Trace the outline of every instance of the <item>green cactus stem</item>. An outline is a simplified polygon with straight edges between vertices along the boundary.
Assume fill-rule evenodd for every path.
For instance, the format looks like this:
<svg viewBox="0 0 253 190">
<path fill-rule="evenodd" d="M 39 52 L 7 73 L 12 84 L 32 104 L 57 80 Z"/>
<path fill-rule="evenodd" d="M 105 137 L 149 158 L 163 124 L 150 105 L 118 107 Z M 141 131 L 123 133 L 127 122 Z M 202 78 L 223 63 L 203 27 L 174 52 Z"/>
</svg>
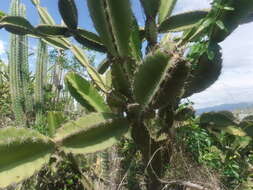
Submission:
<svg viewBox="0 0 253 190">
<path fill-rule="evenodd" d="M 48 54 L 47 50 L 47 46 L 44 42 L 40 41 L 39 41 L 37 53 L 36 71 L 35 78 L 35 100 L 36 118 L 36 124 L 40 125 L 41 124 L 42 124 L 43 114 L 44 108 L 43 110 L 44 94 L 45 78 L 45 73 L 47 69 Z"/>
<path fill-rule="evenodd" d="M 18 126 L 23 126 L 23 128 L 26 124 L 25 105 L 24 101 L 23 80 L 23 74 L 22 69 L 24 64 L 23 59 L 24 61 L 24 52 L 23 47 L 24 37 L 19 36 L 14 34 L 11 34 L 10 39 L 10 53 L 9 57 L 10 69 L 10 85 L 12 104 L 12 108 L 15 116 L 16 122 Z M 11 5 L 11 15 L 15 16 L 19 16 L 21 15 L 20 2 L 19 0 L 12 0 Z"/>
</svg>

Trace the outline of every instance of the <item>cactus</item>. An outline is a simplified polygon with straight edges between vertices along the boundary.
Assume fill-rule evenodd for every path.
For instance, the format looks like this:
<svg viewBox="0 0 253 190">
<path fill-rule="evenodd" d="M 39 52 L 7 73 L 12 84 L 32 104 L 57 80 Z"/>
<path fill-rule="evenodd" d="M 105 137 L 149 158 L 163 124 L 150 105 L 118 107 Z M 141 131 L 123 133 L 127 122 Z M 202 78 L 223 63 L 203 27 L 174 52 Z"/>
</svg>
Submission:
<svg viewBox="0 0 253 190">
<path fill-rule="evenodd" d="M 72 72 L 73 73 L 68 73 L 65 77 L 65 82 L 67 86 L 69 91 L 74 98 L 89 111 L 106 112 L 107 112 L 111 109 L 104 103 L 103 97 L 99 94 L 97 93 L 96 89 L 93 88 L 93 86 L 91 86 L 89 82 L 77 74 Z"/>
<path fill-rule="evenodd" d="M 1 179 L 0 184 L 0 188 L 6 187 L 13 183 L 17 183 L 26 179 L 31 176 L 35 172 L 42 168 L 44 164 L 48 163 L 51 155 L 56 152 L 59 148 L 68 153 L 86 154 L 105 149 L 116 143 L 119 137 L 127 133 L 128 129 L 128 122 L 124 117 L 109 113 L 94 113 L 83 117 L 76 121 L 71 121 L 58 128 L 52 138 L 47 137 L 34 130 L 22 128 L 16 128 L 12 127 L 0 129 L 0 151 L 1 155 L 0 162 L 0 175 Z"/>
<path fill-rule="evenodd" d="M 46 78 L 45 74 L 47 70 L 48 54 L 47 50 L 47 46 L 44 42 L 40 41 L 39 42 L 37 52 L 36 70 L 35 77 L 35 95 L 34 100 L 35 98 L 36 117 L 36 124 L 40 125 L 42 123 L 44 108 L 43 110 L 44 96 L 44 90 L 46 83 L 45 83 Z"/>
<path fill-rule="evenodd" d="M 28 60 L 28 37 L 26 36 L 21 36 L 20 39 L 21 37 L 20 45 L 21 45 L 23 50 L 22 55 L 23 55 L 21 72 L 22 74 L 23 88 L 24 97 L 25 101 L 25 112 L 31 112 L 33 108 L 33 101 L 31 93 L 29 89 L 30 81 L 29 65 Z M 21 16 L 25 18 L 26 16 L 26 7 L 23 5 L 22 4 L 20 8 L 21 10 Z"/>
<path fill-rule="evenodd" d="M 130 0 L 121 1 L 113 0 L 88 0 L 88 9 L 97 34 L 79 28 L 78 13 L 74 0 L 58 0 L 58 6 L 65 25 L 56 25 L 52 18 L 45 8 L 41 7 L 38 0 L 33 0 L 43 23 L 35 27 L 26 19 L 18 17 L 4 16 L 0 21 L 0 26 L 15 34 L 28 34 L 40 38 L 45 42 L 63 49 L 69 49 L 86 69 L 89 76 L 88 81 L 75 73 L 66 74 L 65 81 L 73 97 L 92 113 L 76 121 L 70 122 L 57 130 L 53 138 L 54 142 L 66 152 L 79 153 L 88 153 L 111 147 L 130 127 L 133 140 L 142 154 L 143 161 L 147 166 L 147 189 L 161 189 L 161 182 L 157 179 L 163 176 L 165 161 L 164 157 L 165 153 L 161 147 L 174 140 L 167 138 L 175 136 L 173 126 L 174 120 L 182 120 L 178 109 L 181 99 L 204 90 L 214 83 L 218 78 L 222 69 L 221 48 L 217 43 L 223 40 L 227 35 L 223 36 L 224 31 L 216 30 L 217 23 L 228 22 L 227 17 L 222 16 L 225 10 L 226 0 L 219 0 L 219 7 L 214 3 L 212 9 L 189 12 L 170 16 L 177 0 L 140 0 L 146 17 L 144 30 L 138 26 L 138 21 L 132 12 Z M 224 129 L 229 133 L 244 137 L 245 132 L 237 127 L 238 123 L 231 118 L 231 114 L 223 113 L 210 113 L 201 117 L 201 124 L 219 129 Z M 106 53 L 106 61 L 98 68 L 91 65 L 83 51 L 77 46 L 72 44 L 67 38 L 74 37 L 80 44 L 99 52 Z M 253 9 L 251 0 L 241 0 L 239 4 L 237 0 L 231 0 L 232 5 L 237 5 L 235 12 L 228 14 L 237 15 L 231 22 L 234 28 L 241 23 L 240 19 L 246 16 L 249 11 Z M 168 34 L 161 41 L 158 33 L 170 33 L 177 31 L 184 31 L 180 37 L 168 39 Z M 157 134 L 153 135 L 150 129 L 155 127 L 161 129 Z M 146 55 L 142 55 L 143 41 L 146 41 Z M 152 136 L 159 136 L 161 132 L 165 133 L 164 138 L 158 140 Z M 204 44 L 200 49 L 196 48 L 199 44 Z M 189 46 L 193 50 L 188 53 Z M 158 155 L 156 150 L 161 150 Z M 101 75 L 105 72 L 105 76 Z"/>
<path fill-rule="evenodd" d="M 27 63 L 24 59 L 26 55 L 25 54 L 24 40 L 25 40 L 23 36 L 19 36 L 14 34 L 11 34 L 10 41 L 10 53 L 9 57 L 10 67 L 10 85 L 11 93 L 12 105 L 15 116 L 16 121 L 18 126 L 26 126 L 25 104 L 25 98 L 23 89 L 24 85 L 25 82 L 23 76 L 28 73 L 23 71 L 26 66 L 27 68 Z M 11 15 L 16 16 L 20 16 L 21 14 L 21 9 L 19 0 L 12 0 L 11 5 Z M 26 87 L 25 90 L 27 89 Z"/>
<path fill-rule="evenodd" d="M 40 169 L 43 165 L 49 161 L 50 153 L 52 153 L 54 149 L 54 143 L 48 138 L 38 133 L 38 132 L 23 128 L 5 128 L 0 130 L 0 150 L 1 154 L 0 163 L 0 177 L 1 179 L 0 183 L 0 187 L 5 187 L 13 183 L 17 183 L 31 176 L 36 170 Z"/>
</svg>

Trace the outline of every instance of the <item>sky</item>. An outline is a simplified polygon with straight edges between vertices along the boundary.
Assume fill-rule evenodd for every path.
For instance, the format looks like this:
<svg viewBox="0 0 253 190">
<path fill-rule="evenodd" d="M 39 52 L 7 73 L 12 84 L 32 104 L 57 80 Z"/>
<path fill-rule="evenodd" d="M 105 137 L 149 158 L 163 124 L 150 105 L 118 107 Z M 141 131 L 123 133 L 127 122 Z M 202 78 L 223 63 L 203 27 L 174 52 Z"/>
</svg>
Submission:
<svg viewBox="0 0 253 190">
<path fill-rule="evenodd" d="M 209 88 L 203 92 L 194 95 L 189 99 L 194 102 L 194 108 L 201 108 L 213 106 L 221 104 L 230 104 L 244 102 L 253 102 L 253 40 L 252 36 L 253 30 L 253 23 L 242 25 L 235 30 L 228 38 L 221 43 L 223 56 L 223 66 L 222 73 L 217 81 Z M 186 11 L 206 8 L 210 7 L 210 0 L 178 0 L 174 13 L 178 13 Z M 76 0 L 77 5 L 79 12 L 79 25 L 88 30 L 95 32 L 87 10 L 86 0 Z M 61 21 L 58 10 L 57 4 L 58 0 L 40 0 L 42 6 L 45 6 L 56 21 L 59 25 Z M 21 0 L 21 2 L 25 4 L 27 8 L 27 16 L 32 24 L 35 25 L 39 23 L 39 18 L 37 13 L 30 0 Z M 3 30 L 0 30 L 0 58 L 6 61 L 6 55 L 5 53 L 8 48 L 8 33 Z M 140 9 L 139 0 L 131 0 L 133 9 L 140 25 L 144 25 L 144 12 Z M 8 13 L 10 0 L 0 0 L 0 10 Z M 36 41 L 31 39 L 29 42 L 31 47 L 36 48 Z"/>
</svg>

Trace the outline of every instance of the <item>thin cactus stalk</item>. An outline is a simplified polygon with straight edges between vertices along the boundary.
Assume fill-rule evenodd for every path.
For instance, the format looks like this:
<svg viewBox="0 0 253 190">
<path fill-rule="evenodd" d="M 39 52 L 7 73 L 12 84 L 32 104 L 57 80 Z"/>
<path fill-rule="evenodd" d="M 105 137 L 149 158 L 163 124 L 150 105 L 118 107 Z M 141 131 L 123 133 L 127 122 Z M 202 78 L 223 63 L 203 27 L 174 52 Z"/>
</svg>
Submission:
<svg viewBox="0 0 253 190">
<path fill-rule="evenodd" d="M 44 91 L 45 83 L 45 78 L 44 80 L 45 73 L 47 69 L 48 54 L 47 50 L 47 46 L 44 42 L 40 41 L 39 41 L 37 53 L 36 71 L 35 78 L 35 100 L 36 118 L 36 124 L 42 124 L 43 114 Z"/>
<path fill-rule="evenodd" d="M 24 107 L 24 96 L 22 88 L 23 88 L 22 81 L 22 68 L 23 52 L 22 41 L 23 43 L 22 37 L 17 35 L 11 34 L 10 39 L 10 53 L 9 57 L 10 69 L 10 85 L 11 93 L 12 105 L 15 116 L 16 121 L 18 126 L 25 126 L 26 124 L 26 117 Z M 18 0 L 12 0 L 11 5 L 11 15 L 18 16 L 20 15 L 20 1 Z"/>
<path fill-rule="evenodd" d="M 29 72 L 28 53 L 28 38 L 25 34 L 24 36 L 20 36 L 20 44 L 22 47 L 22 56 L 23 56 L 21 72 L 22 73 L 21 78 L 22 76 L 22 83 L 25 102 L 25 111 L 27 112 L 31 112 L 33 108 L 33 105 L 31 93 L 29 89 L 29 85 L 30 81 Z M 22 4 L 20 7 L 21 16 L 25 18 L 26 16 L 26 7 Z"/>
</svg>

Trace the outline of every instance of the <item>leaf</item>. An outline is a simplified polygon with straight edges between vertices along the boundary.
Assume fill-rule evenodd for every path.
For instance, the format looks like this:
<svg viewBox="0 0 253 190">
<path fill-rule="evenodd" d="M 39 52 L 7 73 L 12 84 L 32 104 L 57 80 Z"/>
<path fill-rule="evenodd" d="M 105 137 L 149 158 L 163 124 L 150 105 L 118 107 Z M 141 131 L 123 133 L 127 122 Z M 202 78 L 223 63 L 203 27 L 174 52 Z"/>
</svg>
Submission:
<svg viewBox="0 0 253 190">
<path fill-rule="evenodd" d="M 121 116 L 116 115 L 111 113 L 93 113 L 80 118 L 77 121 L 69 122 L 62 127 L 58 129 L 55 138 L 56 142 L 61 145 L 64 151 L 79 154 L 85 154 L 103 150 L 111 146 L 117 142 L 120 138 L 128 132 L 129 125 L 127 119 Z"/>
<path fill-rule="evenodd" d="M 43 165 L 49 162 L 50 154 L 54 152 L 54 142 L 48 138 L 35 131 L 29 129 L 21 128 L 15 128 L 12 127 L 0 129 L 0 180 L 0 187 L 3 188 L 13 183 L 17 183 L 33 175 L 37 171 L 41 169 Z"/>
<path fill-rule="evenodd" d="M 202 10 L 198 10 L 200 11 L 195 11 L 187 12 L 175 15 L 172 16 L 168 18 L 163 22 L 161 24 L 159 27 L 159 32 L 163 33 L 170 32 L 177 32 L 187 30 L 192 28 L 202 19 L 208 14 L 208 11 Z"/>
<path fill-rule="evenodd" d="M 105 92 L 109 91 L 108 90 L 105 85 L 102 78 L 98 72 L 97 72 L 95 68 L 90 65 L 88 60 L 87 58 L 80 48 L 75 45 L 72 45 L 71 48 L 71 50 L 79 62 L 86 68 L 89 75 L 92 79 L 95 84 L 101 89 Z"/>
<path fill-rule="evenodd" d="M 169 65 L 170 56 L 164 53 L 160 52 L 157 52 L 153 55 L 149 55 L 144 61 L 143 65 L 141 65 L 138 72 L 135 77 L 134 82 L 134 95 L 137 102 L 144 108 L 146 108 L 151 102 L 154 98 L 155 95 L 159 89 L 161 83 L 165 77 L 167 69 L 168 69 Z"/>
<path fill-rule="evenodd" d="M 71 36 L 67 27 L 59 25 L 51 25 L 41 24 L 36 27 L 36 30 L 40 33 L 44 35 L 47 35 L 55 37 L 60 36 L 64 36 L 68 37 Z"/>
<path fill-rule="evenodd" d="M 107 112 L 110 110 L 108 106 L 105 103 L 103 98 L 97 91 L 90 82 L 89 82 L 85 79 L 79 75 L 73 72 L 69 72 L 65 77 L 65 84 L 67 85 L 70 92 L 73 97 L 82 105 L 87 109 L 90 111 L 103 112 Z"/>
<path fill-rule="evenodd" d="M 87 31 L 83 29 L 78 29 L 74 31 L 73 32 L 74 36 L 77 41 L 86 47 L 94 50 L 97 51 L 105 53 L 106 52 L 106 48 L 103 44 L 100 38 L 100 37 L 93 33 L 89 31 Z"/>
<path fill-rule="evenodd" d="M 76 5 L 74 0 L 59 0 L 58 3 L 59 10 L 65 24 L 71 29 L 75 29 L 77 28 L 78 20 L 78 14 Z"/>
<path fill-rule="evenodd" d="M 55 133 L 57 128 L 59 128 L 64 121 L 64 116 L 63 118 L 62 112 L 56 111 L 49 111 L 47 114 L 47 120 L 49 132 L 50 137 L 53 137 Z"/>
<path fill-rule="evenodd" d="M 33 34 L 35 32 L 34 28 L 30 23 L 30 22 L 25 19 L 25 18 L 17 16 L 5 16 L 7 17 L 3 17 L 0 21 L 0 27 L 2 26 L 8 31 L 15 34 L 20 35 Z"/>
<path fill-rule="evenodd" d="M 161 1 L 160 4 L 158 18 L 158 24 L 161 24 L 165 19 L 171 15 L 172 11 L 174 8 L 176 4 L 177 0 L 159 0 Z"/>
</svg>

